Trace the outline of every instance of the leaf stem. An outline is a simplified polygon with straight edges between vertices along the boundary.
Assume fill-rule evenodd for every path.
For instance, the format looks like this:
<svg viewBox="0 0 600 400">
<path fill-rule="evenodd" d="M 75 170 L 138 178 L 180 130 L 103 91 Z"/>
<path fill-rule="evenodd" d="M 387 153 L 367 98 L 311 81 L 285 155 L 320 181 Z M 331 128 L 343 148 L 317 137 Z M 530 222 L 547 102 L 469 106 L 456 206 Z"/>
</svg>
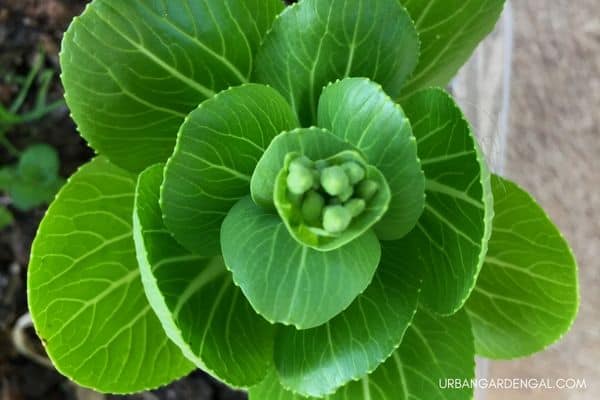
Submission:
<svg viewBox="0 0 600 400">
<path fill-rule="evenodd" d="M 1 132 L 0 135 L 0 143 L 9 153 L 11 155 L 15 157 L 20 157 L 21 153 L 5 136 L 4 133 L 6 132 Z"/>
</svg>

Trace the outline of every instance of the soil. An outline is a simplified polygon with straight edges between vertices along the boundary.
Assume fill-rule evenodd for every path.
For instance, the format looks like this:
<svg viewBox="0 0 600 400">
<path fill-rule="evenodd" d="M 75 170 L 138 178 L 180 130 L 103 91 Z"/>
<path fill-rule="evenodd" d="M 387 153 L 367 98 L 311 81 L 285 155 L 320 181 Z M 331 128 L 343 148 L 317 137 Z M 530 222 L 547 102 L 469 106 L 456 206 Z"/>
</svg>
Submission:
<svg viewBox="0 0 600 400">
<path fill-rule="evenodd" d="M 209 400 L 239 400 L 247 398 L 245 394 L 230 390 L 199 370 L 187 377 L 160 390 L 129 396 L 105 396 L 81 389 L 51 368 L 44 366 L 18 353 L 11 338 L 11 331 L 18 318 L 27 313 L 26 292 L 26 276 L 30 246 L 45 209 L 41 208 L 25 213 L 9 207 L 15 217 L 15 222 L 8 228 L 0 231 L 0 400 L 26 400 L 31 399 L 62 400 L 131 399 L 141 400 L 184 399 Z M 7 107 L 18 93 L 19 87 L 12 82 L 12 77 L 27 75 L 40 51 L 44 54 L 44 68 L 53 70 L 54 74 L 49 93 L 49 101 L 62 98 L 63 92 L 60 84 L 58 56 L 62 35 L 72 18 L 83 10 L 88 0 L 0 0 L 0 103 Z M 66 178 L 94 155 L 78 134 L 65 106 L 38 121 L 10 129 L 7 137 L 16 148 L 22 150 L 35 143 L 49 143 L 59 152 L 61 163 L 61 175 Z M 15 163 L 15 158 L 0 145 L 0 166 Z M 34 99 L 32 95 L 25 102 L 23 112 L 32 107 Z M 30 337 L 33 345 L 43 351 L 33 332 Z M 5 199 L 0 194 L 0 203 L 6 203 Z M 31 93 L 37 92 L 34 84 Z"/>
</svg>

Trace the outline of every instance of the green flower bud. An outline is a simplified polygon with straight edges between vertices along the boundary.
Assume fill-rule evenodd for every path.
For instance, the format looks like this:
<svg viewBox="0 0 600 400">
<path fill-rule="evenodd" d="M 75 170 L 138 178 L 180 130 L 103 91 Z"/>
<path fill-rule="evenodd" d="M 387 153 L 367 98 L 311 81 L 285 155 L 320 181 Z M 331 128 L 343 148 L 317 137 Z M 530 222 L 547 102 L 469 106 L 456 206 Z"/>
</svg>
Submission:
<svg viewBox="0 0 600 400">
<path fill-rule="evenodd" d="M 357 185 L 356 191 L 358 196 L 368 202 L 376 193 L 379 189 L 379 184 L 372 180 L 364 180 Z"/>
<path fill-rule="evenodd" d="M 344 171 L 340 166 L 332 166 L 324 169 L 321 173 L 321 184 L 323 188 L 326 192 L 332 196 L 336 196 L 347 191 L 350 186 L 350 182 L 348 177 Z"/>
<path fill-rule="evenodd" d="M 304 196 L 304 194 L 297 194 L 293 193 L 288 190 L 287 197 L 290 203 L 298 207 L 300 207 L 301 204 Z"/>
<path fill-rule="evenodd" d="M 298 194 L 302 194 L 312 188 L 314 182 L 313 175 L 311 171 L 305 167 L 301 165 L 297 165 L 294 169 L 290 170 L 287 179 L 287 185 L 288 189 L 291 193 Z"/>
<path fill-rule="evenodd" d="M 354 161 L 350 161 L 343 164 L 342 167 L 348 176 L 351 184 L 354 185 L 361 181 L 365 178 L 366 173 L 364 168 Z"/>
<path fill-rule="evenodd" d="M 305 222 L 311 225 L 316 225 L 319 223 L 322 212 L 325 205 L 325 200 L 321 195 L 314 191 L 309 191 L 306 195 L 302 204 L 301 210 L 302 216 Z"/>
<path fill-rule="evenodd" d="M 305 156 L 299 156 L 301 157 L 296 158 L 290 163 L 289 168 L 290 171 L 297 169 L 305 168 L 306 169 L 312 169 L 314 166 L 314 162 L 307 157 Z"/>
<path fill-rule="evenodd" d="M 354 188 L 352 186 L 348 186 L 346 190 L 344 192 L 340 193 L 338 197 L 342 203 L 343 203 L 349 200 L 352 196 L 354 192 Z"/>
<path fill-rule="evenodd" d="M 366 201 L 362 199 L 358 199 L 354 198 L 356 199 L 352 199 L 346 203 L 344 207 L 351 213 L 352 217 L 356 217 L 361 214 L 365 210 L 366 206 Z"/>
<path fill-rule="evenodd" d="M 350 212 L 344 206 L 338 205 L 326 207 L 323 214 L 323 228 L 328 232 L 334 234 L 340 233 L 347 229 L 350 224 L 352 220 L 352 216 Z"/>
</svg>

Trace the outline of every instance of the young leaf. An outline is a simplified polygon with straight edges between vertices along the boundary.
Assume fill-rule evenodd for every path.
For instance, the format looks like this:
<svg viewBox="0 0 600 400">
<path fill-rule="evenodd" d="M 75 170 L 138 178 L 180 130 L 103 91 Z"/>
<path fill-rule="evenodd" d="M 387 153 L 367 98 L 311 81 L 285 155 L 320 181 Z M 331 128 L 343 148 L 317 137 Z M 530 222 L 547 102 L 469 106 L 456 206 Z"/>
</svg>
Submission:
<svg viewBox="0 0 600 400">
<path fill-rule="evenodd" d="M 369 231 L 342 248 L 326 252 L 318 251 L 302 245 L 291 237 L 279 216 L 256 205 L 249 196 L 237 203 L 229 212 L 223 223 L 221 231 L 221 245 L 226 266 L 232 271 L 234 281 L 242 290 L 256 311 L 268 320 L 294 326 L 301 330 L 321 325 L 348 307 L 355 298 L 366 289 L 373 277 L 380 259 L 381 249 L 375 234 Z"/>
<path fill-rule="evenodd" d="M 474 354 L 473 339 L 468 318 L 463 310 L 450 317 L 442 317 L 420 309 L 407 331 L 400 347 L 380 366 L 372 373 L 339 389 L 336 393 L 325 398 L 329 400 L 346 400 L 367 399 L 390 400 L 465 400 L 473 399 L 473 390 L 465 387 L 459 389 L 443 388 L 446 379 L 470 380 L 474 378 Z M 296 400 L 309 399 L 283 389 L 275 373 L 271 372 L 261 384 L 250 389 L 250 400 Z"/>
<path fill-rule="evenodd" d="M 433 86 L 446 86 L 455 75 L 459 69 L 469 58 L 477 46 L 493 29 L 503 9 L 505 0 L 400 0 L 407 9 L 415 23 L 421 44 L 421 52 L 418 64 L 413 74 L 403 89 L 403 95 L 407 96 L 421 89 Z"/>
<path fill-rule="evenodd" d="M 351 381 L 359 378 L 374 370 L 381 363 L 399 346 L 416 310 L 418 294 L 421 282 L 419 267 L 413 263 L 406 263 L 402 254 L 395 247 L 386 246 L 384 241 L 381 263 L 371 284 L 364 293 L 359 296 L 348 309 L 322 326 L 312 329 L 299 331 L 292 328 L 281 329 L 276 337 L 275 352 L 275 364 L 279 378 L 284 386 L 294 391 L 308 395 L 321 396 L 332 392 Z"/>
<path fill-rule="evenodd" d="M 64 183 L 63 179 L 59 177 L 58 173 L 59 167 L 59 158 L 55 149 L 47 145 L 42 144 L 32 146 L 26 149 L 22 154 L 16 167 L 7 167 L 0 171 L 0 188 L 6 190 L 11 198 L 13 204 L 18 210 L 26 211 L 43 204 L 51 202 L 57 192 Z"/>
<path fill-rule="evenodd" d="M 274 90 L 262 85 L 248 84 L 224 91 L 203 103 L 188 116 L 179 133 L 176 148 L 165 169 L 165 178 L 161 194 L 161 203 L 165 224 L 179 243 L 195 254 L 210 256 L 220 254 L 219 230 L 227 211 L 241 198 L 249 193 L 251 175 L 259 159 L 273 138 L 281 132 L 298 126 L 296 118 L 286 101 Z"/>
<path fill-rule="evenodd" d="M 11 184 L 9 192 L 13 205 L 18 209 L 22 211 L 27 211 L 44 204 L 50 203 L 54 198 L 59 189 L 64 183 L 63 179 L 59 178 L 53 181 L 42 183 L 34 181 L 27 181 L 19 175 L 16 175 L 15 179 Z"/>
<path fill-rule="evenodd" d="M 251 192 L 252 198 L 256 204 L 266 208 L 275 209 L 273 196 L 275 189 L 278 174 L 284 166 L 286 155 L 296 153 L 306 156 L 314 161 L 325 159 L 347 150 L 356 150 L 352 145 L 337 137 L 327 130 L 313 127 L 309 128 L 301 128 L 280 134 L 274 139 L 260 159 L 252 175 L 251 184 Z"/>
<path fill-rule="evenodd" d="M 76 172 L 59 193 L 43 219 L 33 244 L 28 274 L 28 302 L 35 328 L 56 368 L 63 374 L 79 384 L 102 392 L 127 393 L 158 387 L 187 374 L 194 367 L 182 354 L 179 348 L 169 340 L 145 297 L 135 256 L 131 222 L 136 178 L 102 158 L 96 158 Z"/>
<path fill-rule="evenodd" d="M 546 214 L 530 195 L 510 181 L 494 175 L 492 179 L 495 214 L 493 229 L 485 262 L 475 288 L 466 306 L 472 321 L 477 352 L 485 357 L 505 359 L 525 356 L 541 350 L 558 340 L 571 326 L 577 313 L 579 299 L 576 261 L 568 244 Z"/>
<path fill-rule="evenodd" d="M 39 144 L 28 147 L 20 156 L 17 168 L 17 172 L 23 179 L 34 182 L 38 182 L 41 184 L 56 180 L 58 176 L 60 163 L 58 155 L 54 148 L 45 144 Z"/>
<path fill-rule="evenodd" d="M 65 98 L 80 132 L 96 151 L 106 156 L 115 163 L 130 170 L 139 171 L 152 164 L 165 161 L 172 151 L 178 129 L 187 114 L 203 100 L 228 87 L 247 82 L 253 65 L 253 56 L 275 17 L 284 6 L 280 0 L 230 0 L 197 2 L 184 0 L 157 1 L 149 0 L 127 1 L 115 0 L 94 0 L 69 28 L 62 43 L 61 61 L 62 79 L 66 93 Z"/>
<path fill-rule="evenodd" d="M 350 2 L 343 0 L 305 0 L 286 9 L 274 23 L 257 55 L 254 76 L 257 81 L 267 83 L 286 95 L 305 127 L 317 122 L 317 103 L 323 87 L 339 78 L 354 76 L 368 77 L 381 84 L 390 96 L 397 97 L 404 83 L 417 64 L 419 49 L 417 34 L 409 16 L 398 0 L 361 0 Z"/>
<path fill-rule="evenodd" d="M 432 310 L 442 314 L 453 314 L 464 304 L 474 286 L 485 256 L 490 235 L 493 212 L 493 202 L 490 184 L 490 175 L 471 129 L 460 110 L 449 95 L 440 89 L 428 89 L 415 94 L 405 102 L 404 108 L 411 121 L 418 145 L 418 152 L 426 178 L 426 203 L 424 212 L 414 230 L 396 244 L 404 248 L 406 256 L 420 264 L 425 272 L 422 299 L 422 303 Z"/>
<path fill-rule="evenodd" d="M 364 78 L 348 78 L 326 87 L 319 100 L 318 111 L 319 126 L 326 129 L 355 146 L 364 153 L 368 162 L 378 168 L 385 176 L 392 192 L 390 207 L 383 219 L 376 225 L 375 230 L 381 240 L 392 240 L 401 238 L 413 229 L 423 210 L 424 202 L 424 186 L 425 180 L 417 154 L 417 146 L 409 122 L 400 106 L 388 97 L 380 86 Z"/>
<path fill-rule="evenodd" d="M 254 312 L 239 289 L 234 285 L 221 257 L 207 258 L 191 254 L 177 243 L 164 226 L 159 205 L 159 192 L 163 177 L 163 165 L 156 165 L 147 169 L 138 177 L 133 220 L 134 241 L 143 284 L 149 301 L 170 339 L 180 347 L 185 356 L 205 371 L 209 371 L 223 381 L 235 387 L 247 387 L 257 383 L 265 376 L 272 359 L 273 327 Z"/>
</svg>

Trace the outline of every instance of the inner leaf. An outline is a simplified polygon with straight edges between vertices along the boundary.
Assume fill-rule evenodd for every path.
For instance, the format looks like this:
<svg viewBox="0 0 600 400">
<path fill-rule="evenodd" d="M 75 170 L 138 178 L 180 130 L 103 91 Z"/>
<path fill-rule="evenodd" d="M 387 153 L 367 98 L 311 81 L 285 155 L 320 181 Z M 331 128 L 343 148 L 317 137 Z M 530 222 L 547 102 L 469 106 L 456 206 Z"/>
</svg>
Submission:
<svg viewBox="0 0 600 400">
<path fill-rule="evenodd" d="M 389 187 L 382 173 L 376 168 L 368 164 L 358 152 L 346 150 L 325 159 L 314 160 L 297 152 L 288 153 L 283 167 L 277 176 L 273 196 L 275 206 L 291 235 L 302 244 L 320 250 L 326 251 L 340 247 L 361 235 L 382 218 L 389 206 L 391 196 Z"/>
<path fill-rule="evenodd" d="M 251 180 L 251 193 L 253 201 L 258 205 L 267 209 L 275 210 L 273 194 L 278 173 L 284 166 L 287 154 L 297 153 L 308 157 L 313 160 L 325 159 L 345 150 L 353 150 L 359 152 L 356 148 L 327 130 L 314 127 L 309 128 L 301 128 L 281 133 L 272 140 L 256 165 Z"/>
<path fill-rule="evenodd" d="M 269 321 L 293 326 L 297 329 L 309 329 L 323 324 L 346 309 L 370 284 L 379 264 L 381 253 L 380 243 L 373 231 L 369 230 L 342 248 L 326 252 L 313 249 L 302 245 L 291 237 L 277 213 L 258 206 L 248 196 L 241 200 L 228 212 L 221 229 L 222 254 L 227 267 L 232 273 L 235 284 L 239 286 L 255 311 Z"/>
</svg>

